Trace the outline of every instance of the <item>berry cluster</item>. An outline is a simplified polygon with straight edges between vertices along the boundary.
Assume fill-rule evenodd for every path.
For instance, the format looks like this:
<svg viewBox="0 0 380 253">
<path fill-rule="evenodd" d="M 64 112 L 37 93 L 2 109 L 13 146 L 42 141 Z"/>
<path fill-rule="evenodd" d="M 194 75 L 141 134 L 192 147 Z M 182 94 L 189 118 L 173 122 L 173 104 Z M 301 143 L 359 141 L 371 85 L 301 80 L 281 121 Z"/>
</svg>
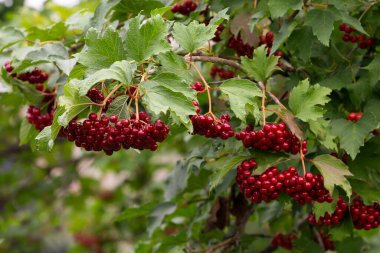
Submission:
<svg viewBox="0 0 380 253">
<path fill-rule="evenodd" d="M 65 130 L 68 141 L 74 141 L 76 146 L 81 147 L 89 151 L 103 151 L 108 155 L 112 155 L 113 152 L 118 151 L 122 148 L 126 149 L 133 148 L 141 150 L 145 149 L 149 149 L 153 151 L 157 149 L 157 142 L 161 142 L 166 139 L 169 129 L 161 120 L 157 120 L 151 125 L 151 118 L 144 112 L 139 112 L 139 119 L 137 119 L 136 114 L 132 114 L 130 119 L 119 120 L 117 116 L 113 115 L 109 117 L 102 115 L 100 119 L 97 119 L 97 114 L 91 113 L 88 118 L 82 122 L 71 121 Z"/>
<path fill-rule="evenodd" d="M 104 94 L 96 88 L 94 87 L 95 88 L 91 88 L 87 93 L 87 97 L 89 97 L 90 98 L 92 102 L 97 103 L 103 103 L 103 102 L 105 98 Z M 113 100 L 113 98 L 109 98 L 106 102 L 106 104 L 104 108 L 103 107 L 103 112 L 106 112 L 109 106 Z"/>
<path fill-rule="evenodd" d="M 241 37 L 241 34 L 239 33 L 236 38 L 233 34 L 231 37 L 229 41 L 228 42 L 228 47 L 237 51 L 238 56 L 245 56 L 252 57 L 254 49 L 252 46 L 247 43 L 244 43 Z"/>
<path fill-rule="evenodd" d="M 380 206 L 377 202 L 372 205 L 365 205 L 362 200 L 359 196 L 356 196 L 350 206 L 350 210 L 355 229 L 363 229 L 367 230 L 374 229 L 378 227 L 380 223 Z"/>
<path fill-rule="evenodd" d="M 200 113 L 201 109 L 197 101 L 193 100 L 192 103 L 194 105 L 196 112 L 197 115 Z"/>
<path fill-rule="evenodd" d="M 307 153 L 307 141 L 303 141 L 301 145 L 298 138 L 294 135 L 290 131 L 286 129 L 286 124 L 282 122 L 278 124 L 267 123 L 261 130 L 254 130 L 251 126 L 247 126 L 246 129 L 236 134 L 236 139 L 242 141 L 243 145 L 247 148 L 253 148 L 265 151 L 281 151 L 281 150 L 295 154 L 299 153 L 302 145 L 302 153 L 305 154 Z"/>
<path fill-rule="evenodd" d="M 47 111 L 49 112 L 43 113 L 41 112 L 40 108 L 39 108 L 35 106 L 31 105 L 28 107 L 27 114 L 27 119 L 30 124 L 34 125 L 35 129 L 39 130 L 37 131 L 42 131 L 46 126 L 50 126 L 53 122 L 54 112 L 56 111 L 53 109 Z"/>
<path fill-rule="evenodd" d="M 324 251 L 335 251 L 335 247 L 333 242 L 330 237 L 329 234 L 324 234 L 323 231 L 320 230 L 319 233 L 320 237 L 322 240 L 323 245 L 324 249 Z M 317 238 L 315 236 L 314 241 L 318 243 L 319 243 Z"/>
<path fill-rule="evenodd" d="M 356 122 L 360 120 L 360 119 L 363 115 L 363 113 L 362 112 L 354 113 L 356 112 L 352 112 L 347 115 L 347 120 L 351 121 L 352 122 Z"/>
<path fill-rule="evenodd" d="M 307 220 L 310 224 L 314 225 L 335 226 L 339 224 L 343 219 L 345 215 L 348 210 L 348 206 L 347 202 L 344 201 L 342 197 L 339 197 L 339 198 L 337 202 L 337 206 L 333 214 L 325 213 L 324 216 L 319 217 L 318 222 L 314 214 L 308 216 Z"/>
<path fill-rule="evenodd" d="M 358 43 L 360 48 L 363 49 L 369 48 L 374 46 L 375 45 L 375 41 L 371 38 L 367 38 L 363 35 L 362 34 L 360 35 L 350 34 L 356 31 L 355 30 L 355 29 L 348 25 L 344 23 L 343 23 L 339 25 L 339 30 L 343 32 L 344 32 L 344 34 L 342 38 L 344 42 Z"/>
<path fill-rule="evenodd" d="M 221 67 L 215 65 L 211 68 L 210 73 L 211 77 L 216 78 L 218 76 L 223 80 L 225 80 L 233 78 L 235 76 L 235 72 L 234 72 L 231 70 L 226 70 Z"/>
<path fill-rule="evenodd" d="M 201 82 L 197 81 L 190 86 L 193 90 L 200 92 L 204 91 L 204 88 Z"/>
<path fill-rule="evenodd" d="M 297 235 L 294 233 L 292 233 L 288 235 L 286 235 L 280 232 L 279 232 L 275 234 L 271 242 L 272 246 L 276 248 L 279 247 L 281 247 L 285 249 L 290 250 L 293 248 L 293 241 L 297 239 Z"/>
<path fill-rule="evenodd" d="M 49 76 L 47 73 L 38 68 L 35 68 L 32 72 L 28 72 L 17 74 L 19 73 L 13 73 L 12 76 L 22 81 L 26 81 L 32 84 L 38 84 L 43 85 L 41 84 L 48 80 Z M 9 61 L 7 61 L 4 66 L 6 70 L 8 73 L 12 72 L 14 68 L 11 65 Z"/>
<path fill-rule="evenodd" d="M 267 49 L 267 53 L 269 56 L 270 52 L 270 51 L 273 45 L 274 37 L 274 33 L 270 31 L 265 34 L 263 34 L 260 36 L 260 40 L 259 45 L 266 45 Z"/>
<path fill-rule="evenodd" d="M 208 138 L 216 138 L 218 137 L 225 140 L 229 138 L 234 136 L 234 132 L 230 124 L 230 116 L 227 114 L 222 114 L 219 120 L 215 120 L 213 117 L 204 115 L 194 115 L 190 117 L 192 122 L 193 128 L 193 134 L 196 134 L 204 136 Z"/>
<path fill-rule="evenodd" d="M 191 0 L 186 0 L 185 2 L 181 3 L 177 3 L 172 6 L 171 11 L 174 13 L 179 13 L 187 16 L 197 8 L 197 3 L 196 3 Z"/>
<path fill-rule="evenodd" d="M 332 198 L 324 187 L 323 182 L 323 177 L 320 175 L 314 175 L 311 173 L 306 173 L 305 178 L 299 175 L 295 167 L 290 167 L 286 170 L 280 173 L 276 167 L 272 167 L 266 170 L 263 174 L 254 176 L 252 175 L 251 170 L 255 168 L 257 164 L 255 160 L 246 161 L 241 163 L 237 168 L 237 172 L 236 181 L 240 188 L 253 203 L 259 203 L 263 201 L 269 202 L 280 196 L 280 194 L 284 192 L 295 199 L 299 205 L 303 205 L 308 202 L 314 201 L 323 202 L 333 202 Z"/>
</svg>

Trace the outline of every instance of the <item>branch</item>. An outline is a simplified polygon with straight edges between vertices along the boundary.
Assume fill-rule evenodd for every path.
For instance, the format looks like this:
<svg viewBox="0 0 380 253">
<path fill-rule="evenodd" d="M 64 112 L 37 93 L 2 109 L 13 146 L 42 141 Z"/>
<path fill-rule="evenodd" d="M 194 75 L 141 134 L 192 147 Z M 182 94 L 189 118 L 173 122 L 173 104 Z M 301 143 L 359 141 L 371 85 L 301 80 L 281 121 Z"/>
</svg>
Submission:
<svg viewBox="0 0 380 253">
<path fill-rule="evenodd" d="M 241 234 L 243 233 L 245 226 L 248 221 L 249 218 L 253 211 L 253 205 L 250 205 L 246 210 L 242 217 L 237 219 L 236 220 L 236 230 L 234 234 L 230 237 L 219 243 L 209 248 L 206 252 L 207 253 L 211 253 L 217 251 L 218 249 L 227 248 L 231 246 L 239 243 Z"/>
<path fill-rule="evenodd" d="M 191 59 L 190 60 L 190 56 L 185 56 L 185 60 L 188 61 L 186 62 L 193 61 L 210 62 L 217 63 L 230 66 L 237 69 L 242 70 L 242 68 L 240 64 L 235 62 L 235 61 L 230 60 L 214 56 L 198 55 L 191 55 Z"/>
</svg>

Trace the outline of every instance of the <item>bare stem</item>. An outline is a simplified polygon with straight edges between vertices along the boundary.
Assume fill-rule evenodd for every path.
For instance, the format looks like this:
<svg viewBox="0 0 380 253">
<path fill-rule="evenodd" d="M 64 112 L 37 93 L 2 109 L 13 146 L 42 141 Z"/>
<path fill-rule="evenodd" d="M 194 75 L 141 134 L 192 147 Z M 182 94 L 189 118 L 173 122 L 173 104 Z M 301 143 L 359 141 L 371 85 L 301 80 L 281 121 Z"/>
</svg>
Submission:
<svg viewBox="0 0 380 253">
<path fill-rule="evenodd" d="M 191 58 L 191 60 L 185 58 L 185 60 L 189 62 L 194 61 L 194 62 L 198 61 L 205 62 L 209 62 L 218 63 L 223 65 L 227 65 L 237 69 L 242 70 L 242 68 L 240 64 L 232 60 L 230 60 L 214 56 L 198 55 L 192 55 Z M 187 57 L 189 57 L 188 55 Z"/>
<path fill-rule="evenodd" d="M 376 2 L 368 3 L 365 9 L 361 15 L 358 20 L 361 21 L 361 20 L 370 9 L 375 5 L 380 2 L 380 1 L 374 1 Z"/>
<path fill-rule="evenodd" d="M 302 165 L 303 173 L 304 177 L 306 174 L 306 168 L 304 159 L 304 155 L 302 149 L 302 142 L 300 145 L 300 157 Z"/>
</svg>

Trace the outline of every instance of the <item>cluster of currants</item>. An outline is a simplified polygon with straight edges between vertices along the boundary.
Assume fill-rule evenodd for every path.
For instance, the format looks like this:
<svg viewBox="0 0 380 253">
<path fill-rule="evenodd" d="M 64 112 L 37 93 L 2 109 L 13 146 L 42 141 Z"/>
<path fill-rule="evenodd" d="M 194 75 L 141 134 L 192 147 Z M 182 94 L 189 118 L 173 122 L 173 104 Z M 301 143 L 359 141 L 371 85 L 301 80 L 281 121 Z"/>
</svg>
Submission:
<svg viewBox="0 0 380 253">
<path fill-rule="evenodd" d="M 196 134 L 204 136 L 208 138 L 220 138 L 225 140 L 229 138 L 234 136 L 234 132 L 230 124 L 230 116 L 227 114 L 222 114 L 219 120 L 215 119 L 211 116 L 201 115 L 195 115 L 189 116 L 192 122 L 193 128 L 193 134 Z"/>
<path fill-rule="evenodd" d="M 185 2 L 181 3 L 177 3 L 172 6 L 171 11 L 174 13 L 180 13 L 180 14 L 188 16 L 192 12 L 196 9 L 198 5 L 194 2 L 191 0 L 186 0 Z"/>
<path fill-rule="evenodd" d="M 92 88 L 87 92 L 87 96 L 91 99 L 92 102 L 97 103 L 103 103 L 103 102 L 105 98 L 104 94 L 96 88 Z M 103 112 L 106 112 L 109 106 L 113 100 L 113 98 L 108 98 L 106 102 L 106 104 L 104 108 L 103 107 Z"/>
<path fill-rule="evenodd" d="M 18 73 L 12 73 L 11 76 L 18 79 L 22 81 L 26 81 L 32 84 L 38 84 L 43 85 L 41 84 L 48 80 L 49 76 L 47 73 L 38 68 L 35 68 L 32 72 Z M 4 66 L 6 71 L 9 73 L 11 73 L 12 72 L 14 68 L 11 66 L 10 61 L 7 61 Z"/>
<path fill-rule="evenodd" d="M 216 78 L 218 76 L 221 78 L 219 79 L 225 80 L 233 78 L 235 76 L 235 72 L 231 70 L 228 70 L 224 69 L 221 67 L 215 65 L 211 68 L 210 72 L 210 76 L 214 78 Z"/>
<path fill-rule="evenodd" d="M 360 197 L 361 196 L 356 196 L 353 200 L 350 206 L 350 211 L 354 226 L 357 229 L 363 229 L 367 230 L 374 229 L 378 227 L 380 223 L 380 207 L 379 203 L 375 203 L 372 205 L 365 205 Z"/>
<path fill-rule="evenodd" d="M 254 49 L 253 46 L 249 45 L 249 43 L 244 43 L 241 37 L 241 36 L 240 32 L 236 37 L 233 34 L 231 37 L 228 42 L 227 46 L 232 49 L 236 50 L 238 56 L 245 56 L 252 57 Z"/>
<path fill-rule="evenodd" d="M 363 49 L 370 48 L 374 46 L 375 45 L 375 41 L 371 38 L 366 38 L 363 34 L 359 35 L 351 34 L 356 31 L 355 30 L 355 29 L 348 25 L 344 23 L 341 23 L 339 26 L 339 30 L 343 32 L 344 32 L 344 34 L 342 38 L 344 42 L 358 43 L 360 48 Z"/>
<path fill-rule="evenodd" d="M 96 113 L 89 114 L 88 118 L 82 122 L 72 121 L 69 124 L 64 130 L 69 141 L 74 141 L 76 146 L 81 147 L 89 151 L 103 151 L 108 155 L 112 155 L 113 152 L 118 151 L 122 148 L 126 149 L 133 148 L 141 150 L 145 149 L 149 149 L 153 151 L 157 149 L 157 143 L 166 139 L 169 129 L 161 120 L 156 120 L 152 125 L 151 118 L 144 112 L 140 112 L 137 119 L 136 114 L 132 114 L 130 119 L 125 119 L 119 120 L 116 115 L 107 116 L 103 114 L 99 120 Z"/>
<path fill-rule="evenodd" d="M 235 136 L 237 140 L 241 140 L 243 144 L 246 148 L 253 148 L 265 151 L 281 151 L 281 150 L 295 154 L 299 153 L 302 146 L 302 153 L 305 154 L 307 153 L 307 142 L 306 140 L 300 143 L 297 137 L 291 133 L 291 131 L 287 130 L 284 121 L 278 124 L 270 123 L 265 124 L 263 128 L 259 130 L 254 130 L 252 126 L 248 125 L 244 131 L 238 132 Z"/>
<path fill-rule="evenodd" d="M 260 37 L 259 45 L 266 45 L 267 49 L 267 55 L 269 55 L 272 47 L 273 45 L 274 37 L 274 33 L 270 31 L 265 34 L 262 34 Z"/>
<path fill-rule="evenodd" d="M 304 177 L 300 176 L 294 167 L 290 167 L 284 171 L 280 173 L 276 167 L 268 168 L 265 172 L 260 175 L 252 175 L 252 170 L 258 166 L 255 160 L 244 160 L 237 168 L 236 181 L 241 191 L 254 203 L 261 203 L 262 201 L 269 202 L 279 197 L 281 193 L 285 193 L 294 198 L 300 206 L 313 201 L 324 202 L 332 202 L 333 200 L 328 191 L 324 188 L 323 181 L 323 177 L 320 175 L 315 175 L 309 172 Z"/>
<path fill-rule="evenodd" d="M 297 236 L 295 233 L 291 233 L 287 235 L 280 232 L 277 232 L 272 239 L 271 243 L 273 247 L 277 248 L 280 247 L 285 249 L 290 250 L 293 248 L 293 241 L 297 240 Z"/>
</svg>

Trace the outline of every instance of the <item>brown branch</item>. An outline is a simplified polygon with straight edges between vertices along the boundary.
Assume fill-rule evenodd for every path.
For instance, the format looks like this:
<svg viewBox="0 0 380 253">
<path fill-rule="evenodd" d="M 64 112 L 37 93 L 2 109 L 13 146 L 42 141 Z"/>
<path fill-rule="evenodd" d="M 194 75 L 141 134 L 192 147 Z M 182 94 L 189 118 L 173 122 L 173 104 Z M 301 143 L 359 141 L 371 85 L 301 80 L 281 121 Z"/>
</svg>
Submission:
<svg viewBox="0 0 380 253">
<path fill-rule="evenodd" d="M 192 55 L 191 58 L 192 62 L 193 61 L 210 62 L 217 63 L 230 66 L 237 69 L 242 70 L 242 68 L 240 64 L 234 61 L 218 57 L 214 56 L 198 55 Z M 186 56 L 185 59 L 186 61 L 190 61 L 190 60 L 189 56 Z"/>
<path fill-rule="evenodd" d="M 235 224 L 236 228 L 235 232 L 232 236 L 217 244 L 209 248 L 206 252 L 207 253 L 211 253 L 216 251 L 220 249 L 227 248 L 233 245 L 235 245 L 239 243 L 241 234 L 244 232 L 245 226 L 249 219 L 249 218 L 253 211 L 253 205 L 250 205 L 246 210 L 242 217 L 238 219 L 236 219 L 236 223 Z"/>
</svg>

